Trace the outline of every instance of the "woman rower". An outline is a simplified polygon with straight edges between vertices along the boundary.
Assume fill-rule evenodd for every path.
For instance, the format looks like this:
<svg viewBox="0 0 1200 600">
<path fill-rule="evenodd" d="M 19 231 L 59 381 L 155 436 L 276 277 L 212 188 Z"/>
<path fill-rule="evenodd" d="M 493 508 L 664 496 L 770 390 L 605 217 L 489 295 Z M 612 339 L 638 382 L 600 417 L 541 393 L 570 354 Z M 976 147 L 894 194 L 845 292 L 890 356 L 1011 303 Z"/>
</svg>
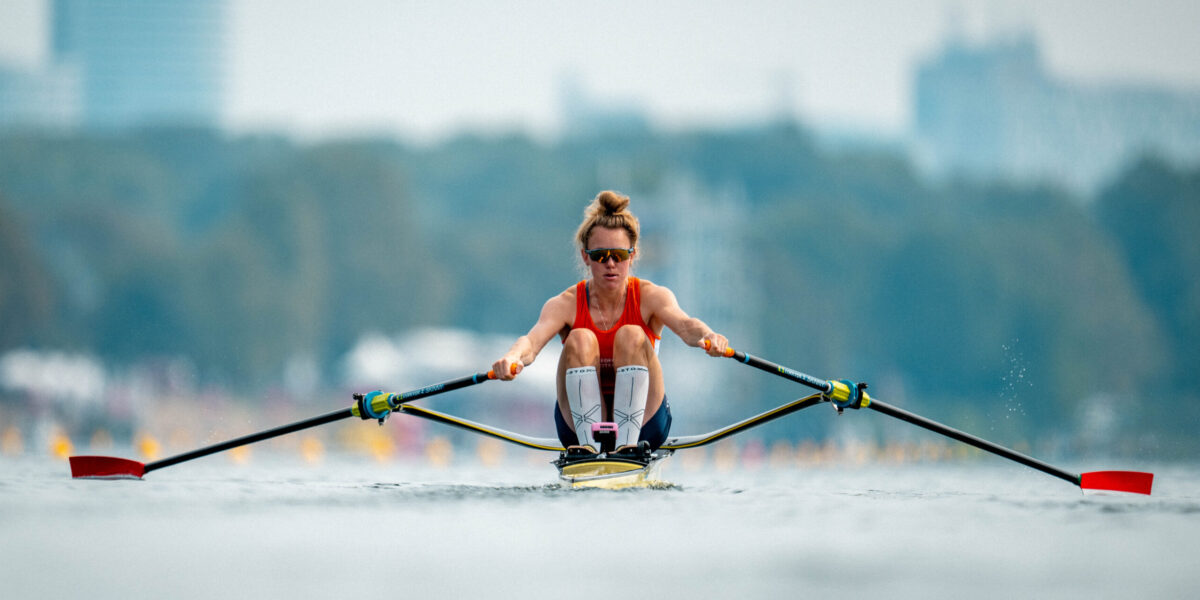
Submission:
<svg viewBox="0 0 1200 600">
<path fill-rule="evenodd" d="M 604 421 L 617 422 L 617 452 L 634 452 L 643 440 L 654 450 L 665 442 L 671 425 L 671 413 L 666 398 L 657 344 L 665 325 L 690 347 L 706 347 L 711 357 L 723 356 L 728 340 L 682 310 L 670 289 L 629 275 L 638 253 L 639 229 L 638 219 L 628 210 L 629 197 L 605 190 L 589 205 L 575 237 L 588 277 L 546 301 L 536 324 L 492 366 L 502 380 L 511 380 L 532 362 L 555 334 L 564 340 L 557 372 L 557 402 L 554 415 L 559 439 L 570 454 L 594 454 L 601 446 L 593 437 L 592 425 Z"/>
</svg>

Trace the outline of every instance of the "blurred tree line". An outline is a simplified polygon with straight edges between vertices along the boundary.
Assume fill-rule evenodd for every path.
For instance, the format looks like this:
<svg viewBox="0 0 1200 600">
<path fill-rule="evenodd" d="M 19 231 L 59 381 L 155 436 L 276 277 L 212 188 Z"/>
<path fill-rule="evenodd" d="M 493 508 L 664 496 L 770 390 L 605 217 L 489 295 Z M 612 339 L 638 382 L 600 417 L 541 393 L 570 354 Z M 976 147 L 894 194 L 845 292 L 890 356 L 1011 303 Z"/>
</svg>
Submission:
<svg viewBox="0 0 1200 600">
<path fill-rule="evenodd" d="M 519 135 L 457 138 L 425 147 L 368 139 L 303 144 L 277 137 L 228 137 L 206 130 L 151 130 L 115 136 L 11 133 L 0 136 L 0 350 L 22 347 L 87 350 L 117 365 L 160 356 L 187 356 L 205 381 L 229 385 L 270 386 L 297 355 L 330 366 L 365 332 L 441 326 L 517 334 L 529 328 L 543 301 L 579 277 L 571 240 L 585 204 L 601 189 L 616 188 L 633 195 L 635 212 L 656 212 L 648 203 L 669 179 L 682 173 L 706 187 L 741 189 L 748 215 L 740 235 L 750 277 L 769 309 L 744 321 L 763 347 L 748 349 L 816 374 L 890 383 L 920 406 L 939 406 L 964 418 L 992 418 L 1008 398 L 1023 397 L 1015 427 L 1053 430 L 1102 398 L 1129 431 L 1154 435 L 1162 448 L 1191 447 L 1200 379 L 1200 169 L 1183 169 L 1149 158 L 1132 164 L 1095 198 L 1078 199 L 1054 187 L 923 180 L 903 157 L 882 151 L 827 152 L 795 125 L 748 130 L 629 134 L 541 143 Z"/>
</svg>

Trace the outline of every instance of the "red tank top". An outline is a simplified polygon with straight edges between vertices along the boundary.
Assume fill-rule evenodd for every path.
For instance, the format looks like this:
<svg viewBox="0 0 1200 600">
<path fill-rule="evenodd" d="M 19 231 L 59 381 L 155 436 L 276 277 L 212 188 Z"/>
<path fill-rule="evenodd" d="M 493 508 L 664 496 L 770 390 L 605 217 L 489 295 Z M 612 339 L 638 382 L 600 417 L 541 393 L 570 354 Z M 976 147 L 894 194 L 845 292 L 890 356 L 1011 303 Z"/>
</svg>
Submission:
<svg viewBox="0 0 1200 600">
<path fill-rule="evenodd" d="M 612 396 L 615 383 L 615 371 L 613 359 L 614 344 L 616 332 L 624 325 L 636 325 L 641 327 L 653 345 L 660 339 L 642 319 L 640 304 L 640 279 L 630 276 L 627 280 L 626 298 L 623 311 L 616 323 L 608 330 L 600 330 L 594 322 L 590 314 L 586 279 L 576 285 L 576 314 L 571 329 L 584 328 L 591 330 L 596 336 L 599 342 L 600 360 L 598 371 L 602 395 Z"/>
</svg>

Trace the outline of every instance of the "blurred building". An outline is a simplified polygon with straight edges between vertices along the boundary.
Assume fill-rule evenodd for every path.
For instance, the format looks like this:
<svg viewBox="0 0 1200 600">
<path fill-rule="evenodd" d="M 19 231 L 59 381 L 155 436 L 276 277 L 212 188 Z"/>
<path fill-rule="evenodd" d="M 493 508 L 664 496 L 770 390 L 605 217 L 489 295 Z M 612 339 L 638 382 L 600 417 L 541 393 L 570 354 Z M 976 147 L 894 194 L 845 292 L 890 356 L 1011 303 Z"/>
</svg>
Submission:
<svg viewBox="0 0 1200 600">
<path fill-rule="evenodd" d="M 146 125 L 218 126 L 221 114 L 225 73 L 226 0 L 52 0 L 51 11 L 49 64 L 35 70 L 0 72 L 0 126 L 64 128 L 115 129 Z"/>
<path fill-rule="evenodd" d="M 956 36 L 948 41 L 939 54 L 919 65 L 915 83 L 915 131 L 920 162 L 935 175 L 977 178 L 1008 178 L 1022 181 L 1051 180 L 1083 193 L 1094 191 L 1128 162 L 1147 152 L 1182 162 L 1200 162 L 1200 93 L 1175 91 L 1146 85 L 1087 85 L 1058 80 L 1047 72 L 1033 35 L 1022 35 L 1009 39 L 974 45 Z"/>
<path fill-rule="evenodd" d="M 42 69 L 21 69 L 0 67 L 0 128 L 7 129 L 26 127 L 45 129 L 57 129 L 73 127 L 80 122 L 82 98 L 79 73 L 70 67 L 57 65 Z"/>
<path fill-rule="evenodd" d="M 563 77 L 560 81 L 559 98 L 563 132 L 566 137 L 585 138 L 611 135 L 647 133 L 651 127 L 650 121 L 643 108 L 635 102 L 599 98 L 590 93 L 577 75 L 571 74 Z"/>
</svg>

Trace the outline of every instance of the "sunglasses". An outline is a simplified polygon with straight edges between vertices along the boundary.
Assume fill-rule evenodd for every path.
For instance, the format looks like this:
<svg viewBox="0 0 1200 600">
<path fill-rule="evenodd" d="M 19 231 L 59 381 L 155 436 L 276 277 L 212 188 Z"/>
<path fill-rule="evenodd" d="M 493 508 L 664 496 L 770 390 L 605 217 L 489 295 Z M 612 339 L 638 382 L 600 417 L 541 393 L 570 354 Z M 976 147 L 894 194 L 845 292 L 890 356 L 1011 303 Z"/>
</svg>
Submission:
<svg viewBox="0 0 1200 600">
<path fill-rule="evenodd" d="M 599 248 L 599 249 L 585 250 L 590 260 L 599 263 L 604 263 L 610 258 L 614 258 L 617 263 L 628 260 L 635 251 L 631 248 Z"/>
</svg>

